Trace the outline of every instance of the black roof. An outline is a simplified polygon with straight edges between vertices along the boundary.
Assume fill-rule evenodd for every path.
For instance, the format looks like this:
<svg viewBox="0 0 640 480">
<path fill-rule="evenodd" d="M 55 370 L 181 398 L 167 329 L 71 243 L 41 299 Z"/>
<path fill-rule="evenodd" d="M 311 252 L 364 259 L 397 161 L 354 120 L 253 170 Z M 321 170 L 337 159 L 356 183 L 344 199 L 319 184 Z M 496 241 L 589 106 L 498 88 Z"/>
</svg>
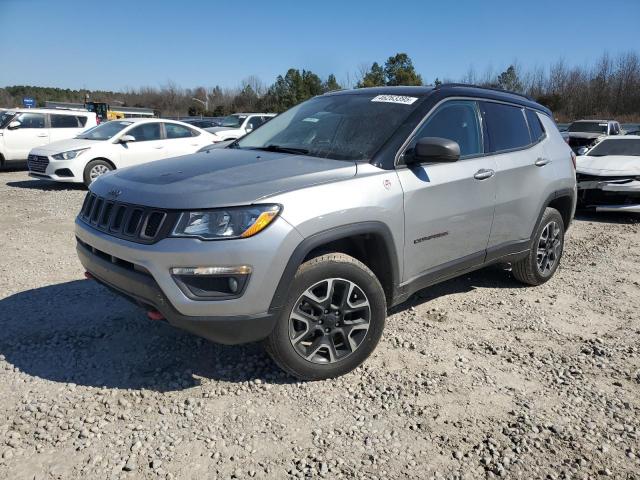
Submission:
<svg viewBox="0 0 640 480">
<path fill-rule="evenodd" d="M 436 87 L 426 86 L 388 86 L 342 90 L 327 93 L 326 95 L 358 94 L 367 95 L 402 95 L 422 97 L 429 95 L 437 95 L 443 98 L 451 96 L 461 96 L 483 98 L 512 103 L 536 109 L 541 111 L 553 118 L 551 112 L 548 108 L 541 105 L 531 98 L 525 95 L 495 88 L 491 88 L 465 84 L 442 84 Z"/>
</svg>

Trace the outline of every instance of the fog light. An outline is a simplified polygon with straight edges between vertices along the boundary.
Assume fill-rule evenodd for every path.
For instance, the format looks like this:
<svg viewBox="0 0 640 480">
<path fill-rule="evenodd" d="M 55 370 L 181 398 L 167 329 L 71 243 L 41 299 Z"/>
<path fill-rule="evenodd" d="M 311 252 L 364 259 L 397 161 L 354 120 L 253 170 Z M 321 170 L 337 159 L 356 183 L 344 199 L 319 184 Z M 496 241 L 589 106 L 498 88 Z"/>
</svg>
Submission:
<svg viewBox="0 0 640 480">
<path fill-rule="evenodd" d="M 175 267 L 171 269 L 172 277 L 181 290 L 190 298 L 194 300 L 221 300 L 229 298 L 236 298 L 242 294 L 247 284 L 252 269 L 248 266 L 244 265 L 243 266 L 225 267 Z"/>
</svg>

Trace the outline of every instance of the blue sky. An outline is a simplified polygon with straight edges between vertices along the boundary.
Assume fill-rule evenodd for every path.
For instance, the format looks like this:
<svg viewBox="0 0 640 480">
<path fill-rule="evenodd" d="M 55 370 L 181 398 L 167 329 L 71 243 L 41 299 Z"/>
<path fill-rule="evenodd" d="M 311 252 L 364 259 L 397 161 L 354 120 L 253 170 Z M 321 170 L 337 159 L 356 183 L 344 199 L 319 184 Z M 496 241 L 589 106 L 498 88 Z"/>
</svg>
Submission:
<svg viewBox="0 0 640 480">
<path fill-rule="evenodd" d="M 488 66 L 499 73 L 516 58 L 522 67 L 546 66 L 562 57 L 568 64 L 590 63 L 605 50 L 612 54 L 640 48 L 640 0 L 617 0 L 613 2 L 590 0 L 539 0 L 530 3 L 517 0 L 387 1 L 323 1 L 183 0 L 0 0 L 0 86 L 19 84 L 96 89 L 117 89 L 164 85 L 170 80 L 184 87 L 220 85 L 224 87 L 237 86 L 242 79 L 255 74 L 267 85 L 290 67 L 310 69 L 323 77 L 333 72 L 342 83 L 357 72 L 359 66 L 386 59 L 397 52 L 407 52 L 426 82 L 437 78 L 460 79 L 472 65 L 480 75 Z"/>
</svg>

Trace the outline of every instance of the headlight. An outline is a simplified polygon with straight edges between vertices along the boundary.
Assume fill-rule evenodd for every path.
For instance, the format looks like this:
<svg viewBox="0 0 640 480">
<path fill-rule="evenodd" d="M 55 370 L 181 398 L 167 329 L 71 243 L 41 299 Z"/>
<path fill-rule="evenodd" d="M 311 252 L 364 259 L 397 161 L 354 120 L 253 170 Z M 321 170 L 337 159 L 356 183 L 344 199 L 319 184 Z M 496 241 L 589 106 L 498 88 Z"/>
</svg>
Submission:
<svg viewBox="0 0 640 480">
<path fill-rule="evenodd" d="M 277 205 L 257 205 L 253 206 L 202 211 L 182 212 L 172 233 L 172 237 L 194 237 L 206 240 L 218 240 L 250 237 L 265 229 L 277 216 L 281 212 L 281 207 Z"/>
<path fill-rule="evenodd" d="M 53 158 L 57 160 L 67 160 L 76 158 L 89 148 L 84 148 L 80 149 L 72 150 L 52 155 L 52 159 Z"/>
</svg>

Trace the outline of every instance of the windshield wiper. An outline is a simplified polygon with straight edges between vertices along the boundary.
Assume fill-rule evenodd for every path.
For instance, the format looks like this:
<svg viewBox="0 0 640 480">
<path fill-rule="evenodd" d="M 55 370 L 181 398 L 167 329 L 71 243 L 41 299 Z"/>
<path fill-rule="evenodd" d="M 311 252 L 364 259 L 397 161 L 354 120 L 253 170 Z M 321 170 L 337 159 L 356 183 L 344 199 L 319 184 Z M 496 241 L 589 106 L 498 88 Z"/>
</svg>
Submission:
<svg viewBox="0 0 640 480">
<path fill-rule="evenodd" d="M 271 144 L 264 147 L 257 147 L 254 149 L 274 152 L 290 153 L 295 154 L 301 154 L 305 155 L 309 153 L 309 149 L 291 147 L 287 147 L 273 144 Z"/>
</svg>

